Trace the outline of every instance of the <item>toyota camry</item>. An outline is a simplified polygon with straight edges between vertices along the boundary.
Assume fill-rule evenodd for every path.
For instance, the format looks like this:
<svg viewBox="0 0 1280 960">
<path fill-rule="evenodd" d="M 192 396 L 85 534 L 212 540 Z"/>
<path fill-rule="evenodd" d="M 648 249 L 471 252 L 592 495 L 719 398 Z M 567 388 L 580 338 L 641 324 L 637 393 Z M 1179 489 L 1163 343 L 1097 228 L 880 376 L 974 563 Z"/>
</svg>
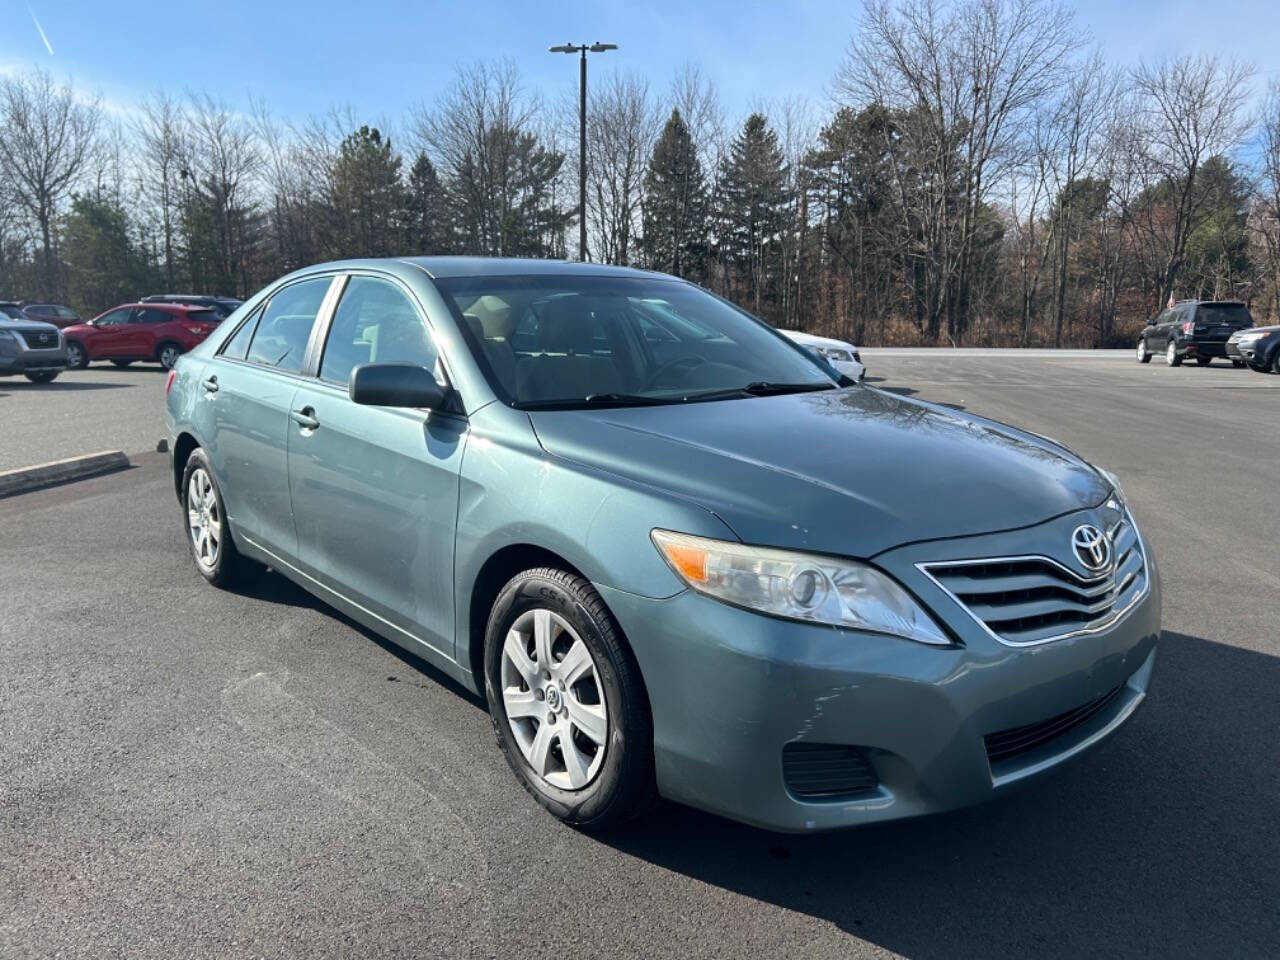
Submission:
<svg viewBox="0 0 1280 960">
<path fill-rule="evenodd" d="M 1117 480 L 1044 436 L 854 383 L 759 320 L 689 282 L 622 267 L 512 260 L 413 258 L 332 263 L 294 272 L 249 299 L 204 342 L 178 359 L 165 393 L 174 486 L 196 571 L 213 585 L 228 587 L 269 567 L 487 698 L 497 742 L 522 786 L 556 817 L 588 829 L 635 817 L 657 795 L 775 830 L 811 832 L 950 809 L 992 798 L 1090 749 L 1124 725 L 1147 695 L 1161 624 L 1157 567 Z"/>
</svg>

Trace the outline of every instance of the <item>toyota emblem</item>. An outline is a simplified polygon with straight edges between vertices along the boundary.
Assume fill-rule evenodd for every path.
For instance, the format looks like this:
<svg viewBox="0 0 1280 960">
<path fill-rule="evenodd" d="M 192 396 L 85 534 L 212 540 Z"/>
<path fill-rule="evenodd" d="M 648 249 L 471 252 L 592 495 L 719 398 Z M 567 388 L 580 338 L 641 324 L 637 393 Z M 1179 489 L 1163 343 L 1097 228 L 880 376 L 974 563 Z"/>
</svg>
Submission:
<svg viewBox="0 0 1280 960">
<path fill-rule="evenodd" d="M 1072 536 L 1072 546 L 1077 557 L 1085 568 L 1093 572 L 1103 571 L 1109 566 L 1111 558 L 1111 543 L 1099 528 L 1091 524 L 1083 524 L 1074 530 Z"/>
</svg>

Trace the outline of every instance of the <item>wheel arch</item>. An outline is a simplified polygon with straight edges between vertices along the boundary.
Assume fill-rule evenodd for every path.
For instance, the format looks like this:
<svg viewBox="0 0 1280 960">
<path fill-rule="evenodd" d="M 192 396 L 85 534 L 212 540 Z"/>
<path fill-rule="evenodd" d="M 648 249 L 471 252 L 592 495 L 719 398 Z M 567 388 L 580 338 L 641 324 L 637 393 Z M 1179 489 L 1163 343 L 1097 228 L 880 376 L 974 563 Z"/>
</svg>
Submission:
<svg viewBox="0 0 1280 960">
<path fill-rule="evenodd" d="M 194 436 L 188 432 L 184 431 L 179 433 L 174 442 L 172 457 L 173 479 L 175 494 L 181 503 L 182 497 L 182 479 L 187 462 L 192 452 L 200 445 Z"/>
<path fill-rule="evenodd" d="M 469 592 L 465 600 L 466 626 L 458 639 L 467 645 L 466 651 L 457 651 L 456 659 L 466 665 L 471 672 L 477 692 L 484 697 L 484 647 L 489 613 L 502 587 L 521 571 L 541 567 L 555 567 L 590 581 L 580 569 L 564 557 L 552 550 L 535 544 L 522 542 L 505 545 L 492 553 L 480 567 L 470 586 Z"/>
<path fill-rule="evenodd" d="M 182 344 L 176 339 L 171 336 L 158 340 L 152 354 L 154 360 L 158 362 L 161 353 L 165 347 L 171 345 L 177 348 L 181 354 L 187 352 Z"/>
</svg>

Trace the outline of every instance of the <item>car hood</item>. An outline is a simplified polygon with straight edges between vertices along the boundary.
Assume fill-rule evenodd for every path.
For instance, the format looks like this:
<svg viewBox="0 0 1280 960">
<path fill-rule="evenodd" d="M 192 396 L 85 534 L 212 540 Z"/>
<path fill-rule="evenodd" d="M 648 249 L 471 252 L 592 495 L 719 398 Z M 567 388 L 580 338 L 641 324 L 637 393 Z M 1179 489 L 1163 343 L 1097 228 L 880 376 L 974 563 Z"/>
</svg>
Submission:
<svg viewBox="0 0 1280 960">
<path fill-rule="evenodd" d="M 0 314 L 0 328 L 10 329 L 11 328 L 23 328 L 27 329 L 38 328 L 55 331 L 56 332 L 58 328 L 53 324 L 44 321 L 32 319 L 21 319 L 9 317 L 7 314 Z"/>
<path fill-rule="evenodd" d="M 712 510 L 746 542 L 866 558 L 908 542 L 979 534 L 1027 526 L 1105 501 L 1111 486 L 1089 465 L 1052 441 L 974 416 L 864 387 L 727 401 L 594 410 L 540 411 L 529 414 L 540 442 L 550 454 L 674 493 Z"/>
</svg>

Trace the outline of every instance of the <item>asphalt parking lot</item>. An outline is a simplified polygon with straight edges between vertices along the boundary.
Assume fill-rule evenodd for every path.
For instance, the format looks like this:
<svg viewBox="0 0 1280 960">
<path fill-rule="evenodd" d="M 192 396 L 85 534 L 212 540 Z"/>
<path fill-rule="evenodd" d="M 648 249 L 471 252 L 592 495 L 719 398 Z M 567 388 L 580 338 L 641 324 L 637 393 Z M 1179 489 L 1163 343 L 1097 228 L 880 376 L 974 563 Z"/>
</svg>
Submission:
<svg viewBox="0 0 1280 960">
<path fill-rule="evenodd" d="M 1280 379 L 1222 366 L 1172 368 L 1109 355 L 865 351 L 872 385 L 963 407 L 1052 436 L 1120 475 L 1163 573 L 1166 627 L 1149 702 L 1114 739 L 1061 772 L 985 808 L 816 838 L 773 835 L 670 805 L 628 829 L 596 838 L 560 826 L 520 789 L 499 753 L 482 703 L 273 574 L 237 595 L 208 588 L 191 567 L 163 455 L 143 455 L 125 472 L 0 501 L 0 957 L 528 957 L 976 957 L 1021 956 L 1277 957 L 1280 948 L 1280 512 L 1274 507 L 1280 451 Z M 111 446 L 133 453 L 155 447 L 163 374 L 93 368 L 65 380 L 132 384 L 56 395 L 0 384 L 1 469 Z M 120 420 L 122 440 L 106 440 L 95 425 Z M 25 420 L 47 408 L 49 428 L 31 433 Z"/>
</svg>

